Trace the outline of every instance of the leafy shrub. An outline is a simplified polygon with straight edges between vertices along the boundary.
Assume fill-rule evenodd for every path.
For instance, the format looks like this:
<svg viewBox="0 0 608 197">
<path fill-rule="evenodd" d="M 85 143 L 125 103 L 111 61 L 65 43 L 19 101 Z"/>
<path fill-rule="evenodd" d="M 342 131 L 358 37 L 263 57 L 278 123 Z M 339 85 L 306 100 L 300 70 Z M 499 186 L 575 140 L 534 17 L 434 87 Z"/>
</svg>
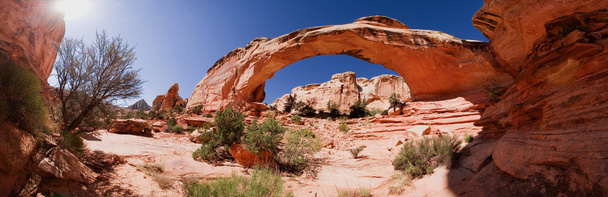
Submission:
<svg viewBox="0 0 608 197">
<path fill-rule="evenodd" d="M 401 195 L 401 193 L 405 190 L 404 187 L 407 186 L 412 186 L 413 182 L 411 176 L 407 174 L 399 173 L 398 174 L 394 174 L 390 183 L 388 186 L 389 192 L 389 194 L 396 195 Z"/>
<path fill-rule="evenodd" d="M 167 127 L 170 128 L 176 125 L 177 123 L 177 122 L 176 118 L 172 116 L 172 117 L 169 118 L 166 122 Z"/>
<path fill-rule="evenodd" d="M 469 143 L 473 141 L 473 139 L 474 139 L 472 135 L 467 134 L 466 136 L 465 134 L 464 141 L 468 143 Z"/>
<path fill-rule="evenodd" d="M 34 73 L 21 66 L 4 55 L 0 53 L 0 120 L 6 119 L 16 123 L 18 127 L 32 134 L 40 139 L 45 135 L 44 132 L 47 128 L 48 118 L 48 112 L 41 96 L 41 82 Z"/>
<path fill-rule="evenodd" d="M 243 114 L 233 109 L 231 105 L 227 109 L 223 110 L 217 111 L 215 115 L 214 122 L 216 126 L 216 132 L 206 132 L 200 137 L 209 140 L 201 144 L 201 148 L 197 149 L 193 154 L 193 159 L 201 159 L 207 161 L 216 160 L 216 159 L 220 160 L 226 157 L 226 153 L 230 145 L 235 142 L 239 142 L 243 134 L 245 123 L 243 122 L 244 118 Z M 223 150 L 218 149 L 223 147 Z"/>
<path fill-rule="evenodd" d="M 282 195 L 283 182 L 280 176 L 275 174 L 270 169 L 255 169 L 250 177 L 232 175 L 232 177 L 225 177 L 212 180 L 201 183 L 199 183 L 195 180 L 188 181 L 184 186 L 190 196 L 198 197 L 215 196 L 271 196 L 278 197 Z"/>
<path fill-rule="evenodd" d="M 243 136 L 242 141 L 245 146 L 247 150 L 255 154 L 258 154 L 264 151 L 268 151 L 272 153 L 278 152 L 278 146 L 281 140 L 286 129 L 280 125 L 278 121 L 273 118 L 269 118 L 261 124 L 258 124 L 256 120 L 251 124 L 247 128 L 248 132 Z"/>
<path fill-rule="evenodd" d="M 367 101 L 359 101 L 361 100 L 357 101 L 352 105 L 350 107 L 350 112 L 349 117 L 352 118 L 357 118 L 364 117 L 369 113 L 366 108 L 367 104 Z"/>
<path fill-rule="evenodd" d="M 205 117 L 210 118 L 214 116 L 211 114 L 206 114 Z"/>
<path fill-rule="evenodd" d="M 300 129 L 298 130 L 293 130 L 287 131 L 285 135 L 286 143 L 284 148 L 284 152 L 278 157 L 279 162 L 283 168 L 287 171 L 298 174 L 305 170 L 308 166 L 311 160 L 313 155 L 321 149 L 321 140 L 317 138 L 313 132 L 309 129 Z"/>
<path fill-rule="evenodd" d="M 171 130 L 173 132 L 177 133 L 181 133 L 181 132 L 183 129 L 184 128 L 180 125 L 176 125 L 172 127 Z"/>
<path fill-rule="evenodd" d="M 357 159 L 360 152 L 365 148 L 367 147 L 364 146 L 360 146 L 353 148 L 349 149 L 350 152 L 353 157 L 353 158 Z"/>
<path fill-rule="evenodd" d="M 457 137 L 428 137 L 415 141 L 410 141 L 404 144 L 403 147 L 393 163 L 395 170 L 400 170 L 407 174 L 411 174 L 413 178 L 417 178 L 433 172 L 433 169 L 440 165 L 444 165 L 451 167 L 455 162 L 455 158 L 457 158 L 457 150 L 460 144 L 460 142 Z"/>
<path fill-rule="evenodd" d="M 140 119 L 148 119 L 150 118 L 143 110 L 139 110 L 137 111 L 135 116 Z"/>
<path fill-rule="evenodd" d="M 350 129 L 345 121 L 343 121 L 339 123 L 339 125 L 338 129 L 343 132 L 348 132 Z"/>
<path fill-rule="evenodd" d="M 341 115 L 339 110 L 338 109 L 339 105 L 338 104 L 331 101 L 328 101 L 327 104 L 327 109 L 329 112 L 329 116 L 332 117 L 337 117 Z"/>
<path fill-rule="evenodd" d="M 59 143 L 59 146 L 67 150 L 68 150 L 77 155 L 81 155 L 84 153 L 85 149 L 85 145 L 82 139 L 79 134 L 80 133 L 73 133 L 68 131 L 64 131 L 60 133 L 61 137 L 62 137 Z"/>
<path fill-rule="evenodd" d="M 194 107 L 189 110 L 188 109 L 188 113 L 193 114 L 201 114 L 202 112 L 203 105 L 201 104 L 198 105 Z"/>
<path fill-rule="evenodd" d="M 316 111 L 314 108 L 317 102 L 316 98 L 311 98 L 304 102 L 298 102 L 296 105 L 296 110 L 298 110 L 302 116 L 308 117 L 312 117 L 316 115 Z"/>
<path fill-rule="evenodd" d="M 284 112 L 287 113 L 291 113 L 292 109 L 295 108 L 297 97 L 298 96 L 294 94 L 293 96 L 291 95 L 289 95 L 285 104 L 284 105 Z"/>
<path fill-rule="evenodd" d="M 184 112 L 185 108 L 181 105 L 175 105 L 170 111 L 169 113 L 171 114 L 173 113 L 177 113 L 179 114 Z"/>
<path fill-rule="evenodd" d="M 375 109 L 369 110 L 369 114 L 367 115 L 371 116 L 375 116 L 377 114 L 383 114 L 383 110 L 377 108 L 373 108 Z"/>
<path fill-rule="evenodd" d="M 121 116 L 121 119 L 130 119 L 134 118 L 134 117 L 133 113 L 129 112 L 127 112 Z"/>
<path fill-rule="evenodd" d="M 400 104 L 400 99 L 401 95 L 400 94 L 392 93 L 389 98 L 390 107 L 388 108 L 393 108 L 393 111 L 397 110 L 395 109 L 398 104 Z"/>
<path fill-rule="evenodd" d="M 292 122 L 300 122 L 301 120 L 301 116 L 297 115 L 292 116 L 290 119 Z"/>
<path fill-rule="evenodd" d="M 190 125 L 189 125 L 183 130 L 189 133 L 191 133 L 196 130 L 200 129 L 201 128 L 196 126 Z"/>
</svg>

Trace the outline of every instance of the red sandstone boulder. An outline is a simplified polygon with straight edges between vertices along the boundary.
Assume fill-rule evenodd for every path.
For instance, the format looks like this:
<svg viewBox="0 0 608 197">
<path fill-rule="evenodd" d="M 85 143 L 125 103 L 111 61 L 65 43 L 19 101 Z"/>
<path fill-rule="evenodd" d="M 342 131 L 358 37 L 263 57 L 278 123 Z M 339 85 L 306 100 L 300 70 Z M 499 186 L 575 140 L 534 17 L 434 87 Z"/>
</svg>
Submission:
<svg viewBox="0 0 608 197">
<path fill-rule="evenodd" d="M 167 111 L 171 110 L 175 105 L 184 105 L 184 101 L 179 95 L 179 85 L 175 82 L 169 89 L 166 94 L 162 95 L 158 95 L 154 100 L 153 102 L 153 106 L 160 106 L 160 109 Z"/>
<path fill-rule="evenodd" d="M 124 120 L 118 119 L 119 120 L 115 120 L 112 128 L 110 131 L 111 133 L 130 134 L 150 134 L 151 132 L 150 126 L 147 122 L 147 121 L 139 119 L 128 119 Z"/>
<path fill-rule="evenodd" d="M 272 154 L 268 151 L 262 152 L 258 155 L 255 154 L 248 151 L 243 145 L 234 143 L 230 146 L 229 151 L 230 153 L 235 159 L 238 163 L 246 167 L 265 166 L 275 166 L 277 165 Z"/>
<path fill-rule="evenodd" d="M 89 168 L 79 161 L 78 157 L 77 157 L 68 151 L 61 148 L 56 147 L 51 149 L 49 155 L 45 158 L 38 164 L 38 168 L 42 171 L 51 175 L 57 178 L 70 180 L 74 180 L 79 182 L 88 183 L 93 183 L 98 175 Z"/>
</svg>

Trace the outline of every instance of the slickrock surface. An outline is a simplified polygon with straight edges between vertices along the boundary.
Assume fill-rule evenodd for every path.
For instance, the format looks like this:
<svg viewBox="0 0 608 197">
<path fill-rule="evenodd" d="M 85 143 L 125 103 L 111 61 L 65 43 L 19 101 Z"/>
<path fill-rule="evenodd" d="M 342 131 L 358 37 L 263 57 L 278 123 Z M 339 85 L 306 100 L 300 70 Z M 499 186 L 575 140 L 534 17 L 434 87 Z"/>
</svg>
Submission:
<svg viewBox="0 0 608 197">
<path fill-rule="evenodd" d="M 396 20 L 385 17 L 375 16 L 360 19 L 350 24 L 306 28 L 275 38 L 256 38 L 245 47 L 235 49 L 216 62 L 203 79 L 197 84 L 188 103 L 187 109 L 202 103 L 205 111 L 214 111 L 235 104 L 246 102 L 261 102 L 264 98 L 264 83 L 279 70 L 293 63 L 306 58 L 322 55 L 344 54 L 383 66 L 396 72 L 406 80 L 414 99 L 429 99 L 450 98 L 481 90 L 489 79 L 495 79 L 501 84 L 509 84 L 513 81 L 509 75 L 497 72 L 491 64 L 494 60 L 487 43 L 459 39 L 442 32 L 410 29 Z"/>
</svg>

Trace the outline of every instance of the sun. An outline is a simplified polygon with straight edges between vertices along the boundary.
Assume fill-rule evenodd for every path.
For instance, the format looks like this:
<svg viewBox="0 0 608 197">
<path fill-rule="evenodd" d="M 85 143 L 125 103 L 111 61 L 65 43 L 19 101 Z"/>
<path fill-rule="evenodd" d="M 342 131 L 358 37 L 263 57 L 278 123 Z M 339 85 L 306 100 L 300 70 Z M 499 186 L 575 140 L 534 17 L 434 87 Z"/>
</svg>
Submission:
<svg viewBox="0 0 608 197">
<path fill-rule="evenodd" d="M 75 19 L 80 18 L 87 14 L 89 10 L 90 6 L 90 2 L 87 0 L 59 0 L 55 5 L 55 9 L 56 9 L 61 12 L 65 13 L 65 19 Z"/>
</svg>

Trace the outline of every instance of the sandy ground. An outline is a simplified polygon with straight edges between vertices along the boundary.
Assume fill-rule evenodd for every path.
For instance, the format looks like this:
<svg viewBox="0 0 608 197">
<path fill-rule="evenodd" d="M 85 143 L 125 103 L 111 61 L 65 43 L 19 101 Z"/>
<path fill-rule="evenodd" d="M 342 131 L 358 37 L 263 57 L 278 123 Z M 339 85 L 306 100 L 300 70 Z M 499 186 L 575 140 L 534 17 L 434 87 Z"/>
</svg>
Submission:
<svg viewBox="0 0 608 197">
<path fill-rule="evenodd" d="M 388 186 L 391 182 L 393 175 L 399 173 L 393 169 L 392 162 L 401 147 L 400 143 L 412 137 L 406 131 L 416 125 L 432 125 L 433 130 L 449 129 L 456 135 L 475 134 L 481 129 L 472 125 L 479 117 L 479 113 L 458 109 L 472 106 L 461 99 L 436 103 L 417 103 L 422 110 L 415 117 L 409 116 L 383 117 L 381 122 L 378 118 L 366 118 L 349 121 L 350 132 L 345 133 L 338 130 L 338 121 L 304 118 L 305 125 L 295 125 L 282 121 L 285 127 L 311 128 L 322 139 L 325 147 L 314 156 L 319 163 L 316 169 L 317 173 L 315 177 L 305 175 L 299 176 L 283 174 L 285 192 L 293 192 L 294 196 L 337 196 L 337 190 L 367 188 L 375 196 L 389 196 Z M 246 170 L 239 165 L 233 163 L 217 166 L 193 160 L 191 154 L 201 145 L 190 142 L 187 134 L 154 133 L 151 137 L 109 133 L 105 131 L 100 131 L 83 137 L 88 148 L 122 156 L 126 159 L 126 163 L 115 167 L 109 178 L 110 183 L 131 190 L 137 196 L 184 196 L 183 182 L 193 178 L 211 179 L 236 174 L 244 174 Z M 456 196 L 448 187 L 448 179 L 457 180 L 467 175 L 471 172 L 453 173 L 443 167 L 435 170 L 434 174 L 414 181 L 412 186 L 407 187 L 401 196 Z M 173 180 L 167 187 L 163 188 L 149 176 L 136 167 L 146 163 L 158 163 L 164 166 L 165 173 Z M 353 158 L 348 149 L 357 146 L 366 146 L 357 159 Z"/>
</svg>

